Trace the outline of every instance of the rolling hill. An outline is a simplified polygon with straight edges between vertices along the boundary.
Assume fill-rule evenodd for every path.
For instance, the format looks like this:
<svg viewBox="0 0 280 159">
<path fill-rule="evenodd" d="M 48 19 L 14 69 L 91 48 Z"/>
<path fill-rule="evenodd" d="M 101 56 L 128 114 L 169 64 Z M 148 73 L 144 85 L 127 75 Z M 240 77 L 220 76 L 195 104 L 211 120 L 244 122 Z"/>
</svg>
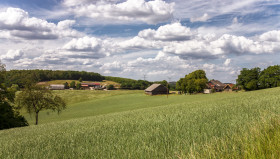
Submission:
<svg viewBox="0 0 280 159">
<path fill-rule="evenodd" d="M 38 126 L 32 125 L 28 127 L 18 128 L 0 131 L 0 156 L 7 158 L 280 158 L 280 88 L 269 89 L 250 92 L 228 93 L 218 93 L 207 95 L 200 94 L 196 95 L 172 95 L 167 98 L 163 96 L 145 96 L 142 91 L 130 91 L 88 92 L 87 98 L 77 90 L 77 100 L 68 99 L 68 109 L 58 116 L 53 113 L 41 112 Z M 68 95 L 66 91 L 56 92 L 67 98 L 73 98 L 74 94 Z M 78 97 L 85 99 L 81 103 Z"/>
</svg>

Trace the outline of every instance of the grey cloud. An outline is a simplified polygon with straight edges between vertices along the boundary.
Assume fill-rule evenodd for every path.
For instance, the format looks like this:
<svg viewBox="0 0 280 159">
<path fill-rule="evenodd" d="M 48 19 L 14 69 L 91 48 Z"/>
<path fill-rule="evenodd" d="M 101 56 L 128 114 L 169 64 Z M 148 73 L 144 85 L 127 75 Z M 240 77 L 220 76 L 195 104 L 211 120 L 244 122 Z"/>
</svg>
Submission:
<svg viewBox="0 0 280 159">
<path fill-rule="evenodd" d="M 88 59 L 98 59 L 106 57 L 106 55 L 104 54 L 90 54 L 86 53 L 82 54 L 81 53 L 79 54 L 72 54 L 67 56 L 67 57 L 72 58 Z"/>
<path fill-rule="evenodd" d="M 58 39 L 59 36 L 51 33 L 47 33 L 47 35 L 45 32 L 37 31 L 12 31 L 9 33 L 13 36 L 14 36 L 30 40 L 36 40 L 34 39 L 41 40 L 45 40 Z"/>
</svg>

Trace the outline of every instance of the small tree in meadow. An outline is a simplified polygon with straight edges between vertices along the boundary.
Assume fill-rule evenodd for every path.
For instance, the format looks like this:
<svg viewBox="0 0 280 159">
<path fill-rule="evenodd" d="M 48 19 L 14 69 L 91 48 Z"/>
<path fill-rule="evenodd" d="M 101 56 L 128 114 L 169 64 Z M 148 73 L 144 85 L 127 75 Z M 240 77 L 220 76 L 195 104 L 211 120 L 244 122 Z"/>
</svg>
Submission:
<svg viewBox="0 0 280 159">
<path fill-rule="evenodd" d="M 75 80 L 74 82 L 73 80 L 70 84 L 70 88 L 75 88 L 76 86 Z"/>
<path fill-rule="evenodd" d="M 81 77 L 79 78 L 79 82 L 82 82 L 83 81 Z"/>
<path fill-rule="evenodd" d="M 59 113 L 64 109 L 66 108 L 66 106 L 65 102 L 62 98 L 58 96 L 53 94 L 52 91 L 49 90 L 44 87 L 40 86 L 33 85 L 33 86 L 26 87 L 23 91 L 18 94 L 16 98 L 16 103 L 19 109 L 20 108 L 25 108 L 29 114 L 35 114 L 35 120 L 36 120 L 35 124 L 38 125 L 38 116 L 40 111 L 49 109 L 55 111 Z"/>
<path fill-rule="evenodd" d="M 76 84 L 76 89 L 81 89 L 81 84 L 82 83 L 78 82 Z"/>
</svg>

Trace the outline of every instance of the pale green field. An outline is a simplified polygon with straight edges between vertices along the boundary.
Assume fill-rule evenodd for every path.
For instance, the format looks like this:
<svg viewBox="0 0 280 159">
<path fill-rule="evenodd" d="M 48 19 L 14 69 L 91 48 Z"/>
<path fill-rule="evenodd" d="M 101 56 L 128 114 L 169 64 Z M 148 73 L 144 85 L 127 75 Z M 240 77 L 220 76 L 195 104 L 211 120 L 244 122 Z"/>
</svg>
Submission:
<svg viewBox="0 0 280 159">
<path fill-rule="evenodd" d="M 46 111 L 40 114 L 39 125 L 0 131 L 0 158 L 280 158 L 280 88 L 275 88 L 260 91 L 236 93 L 219 93 L 208 95 L 177 95 L 169 96 L 168 100 L 165 96 L 147 96 L 140 92 L 135 92 L 119 95 L 110 95 L 69 105 L 67 110 L 63 112 L 59 117 L 54 114 L 46 115 Z M 68 92 L 57 92 L 63 94 Z"/>
<path fill-rule="evenodd" d="M 39 114 L 39 123 L 45 123 L 65 120 L 90 116 L 94 116 L 103 114 L 114 113 L 131 110 L 147 108 L 152 107 L 162 106 L 170 104 L 185 103 L 192 102 L 196 100 L 201 100 L 201 97 L 209 97 L 207 96 L 188 96 L 183 95 L 181 96 L 173 95 L 169 95 L 168 98 L 164 95 L 154 96 L 149 96 L 145 94 L 143 90 L 112 90 L 108 91 L 98 90 L 91 91 L 91 90 L 59 90 L 54 92 L 59 95 L 64 98 L 67 104 L 67 109 L 58 115 L 54 112 L 50 111 L 44 111 Z M 34 117 L 26 113 L 23 113 L 30 124 L 34 124 Z M 188 99 L 186 101 L 186 96 Z"/>
</svg>

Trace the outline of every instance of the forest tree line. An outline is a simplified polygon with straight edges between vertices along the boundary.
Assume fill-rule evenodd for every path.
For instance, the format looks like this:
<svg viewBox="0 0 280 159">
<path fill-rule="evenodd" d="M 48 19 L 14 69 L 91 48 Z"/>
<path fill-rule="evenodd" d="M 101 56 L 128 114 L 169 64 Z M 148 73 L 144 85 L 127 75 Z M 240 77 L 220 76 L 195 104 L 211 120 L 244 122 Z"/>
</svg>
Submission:
<svg viewBox="0 0 280 159">
<path fill-rule="evenodd" d="M 166 86 L 168 82 L 164 81 L 151 82 L 144 80 L 137 80 L 119 77 L 103 76 L 98 73 L 82 71 L 72 71 L 50 70 L 41 70 L 38 69 L 34 70 L 14 70 L 6 71 L 6 77 L 8 80 L 6 81 L 6 85 L 10 87 L 14 84 L 18 85 L 21 89 L 22 88 L 29 82 L 38 83 L 38 82 L 55 80 L 78 80 L 82 79 L 84 81 L 99 81 L 106 80 L 113 81 L 121 84 L 121 89 L 129 89 L 134 90 L 136 89 L 143 90 L 150 86 L 151 84 L 156 83 L 160 83 Z"/>
<path fill-rule="evenodd" d="M 50 70 L 41 70 L 35 69 L 37 70 L 11 70 L 6 72 L 6 77 L 8 80 L 7 79 L 6 84 L 7 86 L 11 86 L 12 84 L 16 84 L 20 87 L 22 88 L 28 82 L 34 82 L 34 83 L 43 81 L 60 80 L 78 80 L 81 78 L 85 81 L 101 81 L 105 79 L 103 76 L 98 73 L 81 71 L 70 71 Z"/>
</svg>

